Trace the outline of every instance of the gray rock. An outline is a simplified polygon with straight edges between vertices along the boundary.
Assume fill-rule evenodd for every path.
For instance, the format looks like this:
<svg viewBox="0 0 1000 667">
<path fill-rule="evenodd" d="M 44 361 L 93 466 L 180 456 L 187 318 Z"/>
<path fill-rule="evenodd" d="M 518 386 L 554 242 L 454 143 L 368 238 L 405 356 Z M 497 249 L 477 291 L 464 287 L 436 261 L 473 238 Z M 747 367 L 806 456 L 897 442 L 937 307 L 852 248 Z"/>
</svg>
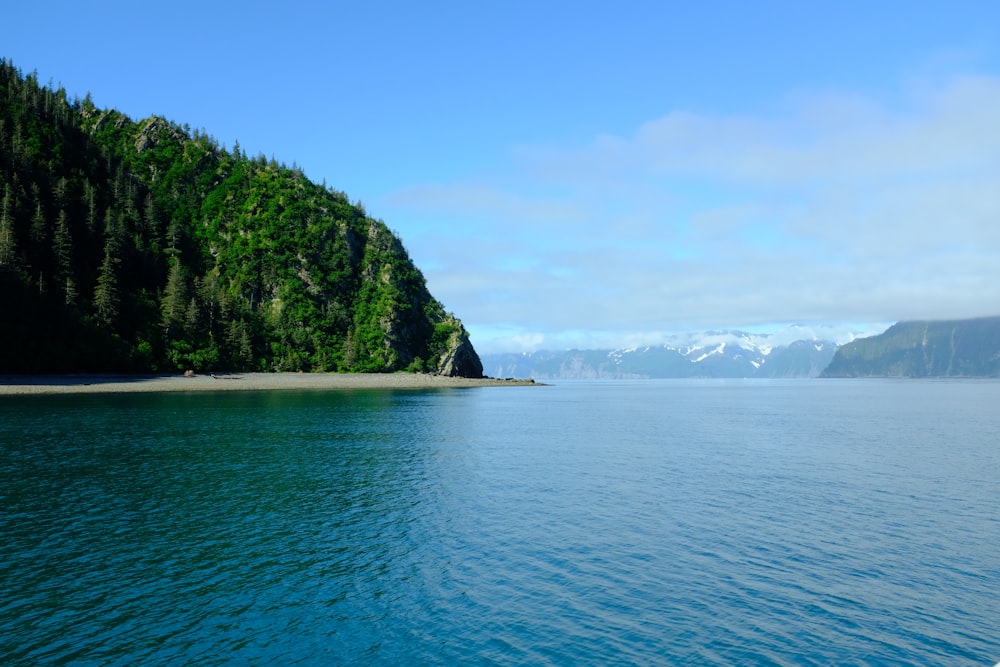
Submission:
<svg viewBox="0 0 1000 667">
<path fill-rule="evenodd" d="M 446 376 L 457 377 L 478 378 L 483 377 L 483 365 L 471 343 L 467 331 L 462 327 L 451 335 L 447 351 L 441 356 L 438 366 L 438 374 Z"/>
</svg>

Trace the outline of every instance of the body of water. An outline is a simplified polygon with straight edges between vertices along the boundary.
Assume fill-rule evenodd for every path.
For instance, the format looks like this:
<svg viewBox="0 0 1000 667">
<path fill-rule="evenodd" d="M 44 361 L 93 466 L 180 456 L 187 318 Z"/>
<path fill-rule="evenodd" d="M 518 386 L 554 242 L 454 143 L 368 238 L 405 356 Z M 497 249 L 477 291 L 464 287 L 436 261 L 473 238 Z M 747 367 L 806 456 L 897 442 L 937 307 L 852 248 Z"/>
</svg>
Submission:
<svg viewBox="0 0 1000 667">
<path fill-rule="evenodd" d="M 992 665 L 1000 659 L 1000 489 L 1000 383 L 992 381 L 685 381 L 678 380 L 439 390 L 0 397 L 0 656 L 5 664 L 160 664 L 835 665 Z"/>
</svg>

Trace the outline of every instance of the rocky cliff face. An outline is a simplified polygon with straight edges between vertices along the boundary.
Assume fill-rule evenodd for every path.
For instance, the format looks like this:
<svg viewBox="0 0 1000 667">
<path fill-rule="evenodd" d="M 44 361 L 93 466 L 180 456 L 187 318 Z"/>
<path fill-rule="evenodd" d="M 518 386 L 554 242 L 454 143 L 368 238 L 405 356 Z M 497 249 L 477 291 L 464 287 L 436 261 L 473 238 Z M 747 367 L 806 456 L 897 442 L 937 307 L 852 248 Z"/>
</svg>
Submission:
<svg viewBox="0 0 1000 667">
<path fill-rule="evenodd" d="M 471 344 L 467 331 L 457 322 L 458 328 L 449 336 L 446 351 L 441 356 L 438 361 L 436 372 L 442 375 L 475 378 L 483 377 L 483 365 L 479 356 Z"/>
</svg>

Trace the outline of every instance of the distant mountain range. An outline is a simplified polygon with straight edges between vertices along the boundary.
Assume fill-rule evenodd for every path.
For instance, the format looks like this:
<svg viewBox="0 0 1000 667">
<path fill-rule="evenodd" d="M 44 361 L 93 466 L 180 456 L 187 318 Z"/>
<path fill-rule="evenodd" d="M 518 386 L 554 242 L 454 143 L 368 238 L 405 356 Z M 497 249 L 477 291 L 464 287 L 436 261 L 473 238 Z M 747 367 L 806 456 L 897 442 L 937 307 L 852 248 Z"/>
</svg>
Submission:
<svg viewBox="0 0 1000 667">
<path fill-rule="evenodd" d="M 1000 316 L 962 320 L 899 322 L 880 335 L 856 340 L 841 346 L 822 375 L 826 377 L 1000 377 Z"/>
<path fill-rule="evenodd" d="M 711 331 L 706 333 L 677 335 L 665 344 L 625 349 L 539 351 L 530 353 L 480 354 L 485 374 L 494 377 L 529 377 L 540 379 L 748 378 L 817 377 L 836 354 L 836 342 L 821 340 L 798 340 L 788 343 L 777 344 L 772 336 L 738 331 Z"/>
<path fill-rule="evenodd" d="M 787 334 L 780 337 L 736 331 L 713 331 L 675 336 L 662 345 L 617 349 L 597 349 L 480 355 L 485 374 L 494 377 L 529 377 L 542 380 L 565 379 L 744 378 L 871 377 L 1000 377 L 1000 316 L 961 320 L 900 322 L 878 335 L 856 339 L 839 346 L 834 341 L 814 339 L 789 340 Z"/>
</svg>

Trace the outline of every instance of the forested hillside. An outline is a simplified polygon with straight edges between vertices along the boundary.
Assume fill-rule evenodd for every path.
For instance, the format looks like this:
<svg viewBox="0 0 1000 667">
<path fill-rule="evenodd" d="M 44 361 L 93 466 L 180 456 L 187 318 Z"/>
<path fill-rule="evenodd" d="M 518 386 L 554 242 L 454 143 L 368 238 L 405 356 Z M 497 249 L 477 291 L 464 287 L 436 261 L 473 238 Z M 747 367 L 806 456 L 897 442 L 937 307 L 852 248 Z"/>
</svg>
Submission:
<svg viewBox="0 0 1000 667">
<path fill-rule="evenodd" d="M 401 369 L 480 377 L 483 368 L 462 324 L 433 298 L 397 236 L 340 192 L 309 182 L 299 169 L 243 153 L 237 144 L 227 151 L 209 136 L 159 117 L 136 121 L 114 110 L 97 108 L 90 98 L 70 100 L 64 89 L 40 85 L 35 74 L 24 75 L 8 61 L 0 64 L 0 372 L 36 372 L 224 370 L 389 372 Z"/>
<path fill-rule="evenodd" d="M 899 322 L 880 335 L 855 340 L 840 347 L 829 365 L 822 374 L 826 377 L 1000 377 L 1000 316 L 964 320 Z"/>
</svg>

